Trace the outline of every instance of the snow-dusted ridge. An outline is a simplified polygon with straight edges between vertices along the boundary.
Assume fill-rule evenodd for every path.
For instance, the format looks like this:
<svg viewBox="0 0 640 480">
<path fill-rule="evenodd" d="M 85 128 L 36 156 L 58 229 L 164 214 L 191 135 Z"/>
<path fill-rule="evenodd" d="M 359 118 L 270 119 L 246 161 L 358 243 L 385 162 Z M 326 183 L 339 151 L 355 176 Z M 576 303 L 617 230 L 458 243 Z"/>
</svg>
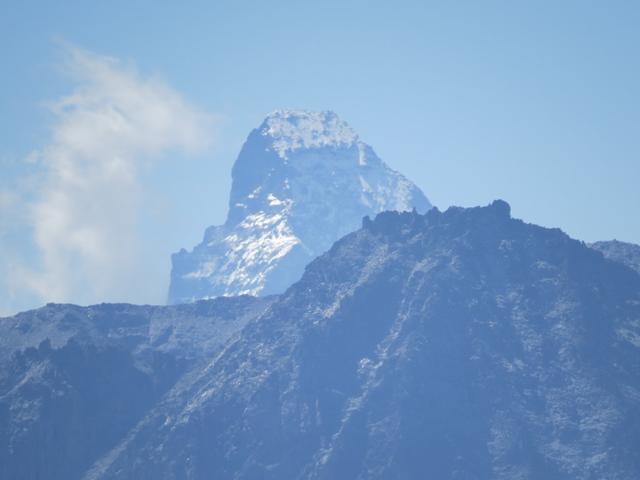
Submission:
<svg viewBox="0 0 640 480">
<path fill-rule="evenodd" d="M 179 303 L 218 296 L 243 294 L 262 295 L 280 293 L 299 278 L 308 262 L 328 249 L 335 240 L 358 227 L 363 217 L 387 210 L 417 210 L 423 212 L 432 207 L 423 193 L 411 182 L 379 159 L 371 147 L 360 140 L 354 130 L 331 111 L 276 110 L 268 115 L 259 127 L 250 133 L 233 167 L 228 219 L 223 226 L 208 227 L 202 243 L 189 252 L 183 249 L 172 257 L 173 266 L 168 302 Z"/>
</svg>

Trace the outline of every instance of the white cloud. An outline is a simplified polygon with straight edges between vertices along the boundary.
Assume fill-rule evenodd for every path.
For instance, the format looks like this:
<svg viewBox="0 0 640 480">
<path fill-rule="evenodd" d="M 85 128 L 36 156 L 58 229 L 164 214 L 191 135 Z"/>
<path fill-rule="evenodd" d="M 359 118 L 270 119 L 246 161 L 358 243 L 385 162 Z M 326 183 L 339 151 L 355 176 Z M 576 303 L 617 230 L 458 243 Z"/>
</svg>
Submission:
<svg viewBox="0 0 640 480">
<path fill-rule="evenodd" d="M 136 69 L 113 58 L 97 55 L 68 45 L 64 47 L 66 59 L 63 68 L 77 85 L 71 94 L 51 104 L 54 120 L 50 144 L 29 157 L 44 169 L 35 199 L 26 210 L 38 254 L 38 266 L 11 268 L 12 291 L 18 290 L 45 301 L 87 303 L 114 301 L 157 302 L 164 293 L 161 289 L 168 279 L 150 278 L 148 265 L 169 260 L 164 258 L 150 258 L 148 252 L 140 235 L 140 222 L 143 211 L 145 191 L 140 176 L 168 152 L 197 152 L 209 146 L 215 124 L 212 116 L 199 111 L 184 100 L 180 94 L 158 79 L 143 77 Z M 15 195 L 8 192 L 0 195 L 0 209 L 5 210 L 7 205 L 15 203 Z"/>
</svg>

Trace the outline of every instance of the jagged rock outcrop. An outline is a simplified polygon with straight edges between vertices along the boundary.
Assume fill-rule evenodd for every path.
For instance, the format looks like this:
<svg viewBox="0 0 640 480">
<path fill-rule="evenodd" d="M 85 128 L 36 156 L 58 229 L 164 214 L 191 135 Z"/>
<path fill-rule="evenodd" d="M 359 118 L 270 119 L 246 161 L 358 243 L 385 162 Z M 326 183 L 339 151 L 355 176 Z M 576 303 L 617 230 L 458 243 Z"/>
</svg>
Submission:
<svg viewBox="0 0 640 480">
<path fill-rule="evenodd" d="M 281 293 L 300 277 L 307 263 L 328 249 L 337 239 L 358 228 L 362 217 L 386 210 L 416 210 L 423 213 L 432 206 L 417 187 L 378 158 L 371 147 L 361 141 L 353 130 L 333 113 L 281 110 L 268 115 L 260 127 L 251 132 L 233 167 L 228 218 L 224 225 L 211 227 L 206 230 L 203 241 L 189 252 L 184 249 L 172 256 L 172 270 L 168 301 L 172 304 L 219 296 L 244 294 L 261 295 Z"/>
</svg>

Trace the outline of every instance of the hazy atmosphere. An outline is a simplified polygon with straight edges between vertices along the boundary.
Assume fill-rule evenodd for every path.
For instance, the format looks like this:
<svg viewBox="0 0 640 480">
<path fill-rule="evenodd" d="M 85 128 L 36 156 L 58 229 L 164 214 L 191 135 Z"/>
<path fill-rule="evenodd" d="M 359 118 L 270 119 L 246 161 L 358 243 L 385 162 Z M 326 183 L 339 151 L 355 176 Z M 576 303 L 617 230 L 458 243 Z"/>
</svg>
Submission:
<svg viewBox="0 0 640 480">
<path fill-rule="evenodd" d="M 640 7 L 631 2 L 549 2 L 525 3 L 369 2 L 193 2 L 177 4 L 150 2 L 26 2 L 5 2 L 0 21 L 0 51 L 5 64 L 0 102 L 2 139 L 0 146 L 0 313 L 9 314 L 50 301 L 86 304 L 104 301 L 162 303 L 167 295 L 171 253 L 200 242 L 205 227 L 225 221 L 232 166 L 248 134 L 274 109 L 334 110 L 385 162 L 414 181 L 437 207 L 483 205 L 498 197 L 508 200 L 516 217 L 547 226 L 558 226 L 572 236 L 589 242 L 614 238 L 640 243 L 640 224 L 634 219 L 639 203 L 640 60 L 638 56 Z"/>
<path fill-rule="evenodd" d="M 640 2 L 179 1 L 3 2 L 0 12 L 0 53 L 5 66 L 0 81 L 0 431 L 0 480 L 455 480 L 636 480 L 640 478 L 640 179 Z"/>
</svg>

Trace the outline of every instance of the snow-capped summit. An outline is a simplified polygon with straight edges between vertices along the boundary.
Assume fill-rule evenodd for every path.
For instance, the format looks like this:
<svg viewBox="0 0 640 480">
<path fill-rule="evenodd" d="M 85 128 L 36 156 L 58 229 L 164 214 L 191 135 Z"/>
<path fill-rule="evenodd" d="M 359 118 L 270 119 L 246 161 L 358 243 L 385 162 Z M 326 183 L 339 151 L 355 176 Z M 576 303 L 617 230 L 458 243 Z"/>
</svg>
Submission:
<svg viewBox="0 0 640 480">
<path fill-rule="evenodd" d="M 224 225 L 211 227 L 206 230 L 203 241 L 190 252 L 183 250 L 174 255 L 168 303 L 180 303 L 218 296 L 243 294 L 264 295 L 281 292 L 299 278 L 308 262 L 325 251 L 340 237 L 358 227 L 363 217 L 387 210 L 428 210 L 431 206 L 419 188 L 379 159 L 371 147 L 361 141 L 351 127 L 331 111 L 315 112 L 295 110 L 277 110 L 268 115 L 261 125 L 250 133 L 233 167 L 228 217 Z"/>
<path fill-rule="evenodd" d="M 262 136 L 271 137 L 273 148 L 281 158 L 286 159 L 287 153 L 302 149 L 329 147 L 350 147 L 358 140 L 358 136 L 352 128 L 332 111 L 315 112 L 295 110 L 276 110 L 267 116 L 259 130 Z"/>
</svg>

